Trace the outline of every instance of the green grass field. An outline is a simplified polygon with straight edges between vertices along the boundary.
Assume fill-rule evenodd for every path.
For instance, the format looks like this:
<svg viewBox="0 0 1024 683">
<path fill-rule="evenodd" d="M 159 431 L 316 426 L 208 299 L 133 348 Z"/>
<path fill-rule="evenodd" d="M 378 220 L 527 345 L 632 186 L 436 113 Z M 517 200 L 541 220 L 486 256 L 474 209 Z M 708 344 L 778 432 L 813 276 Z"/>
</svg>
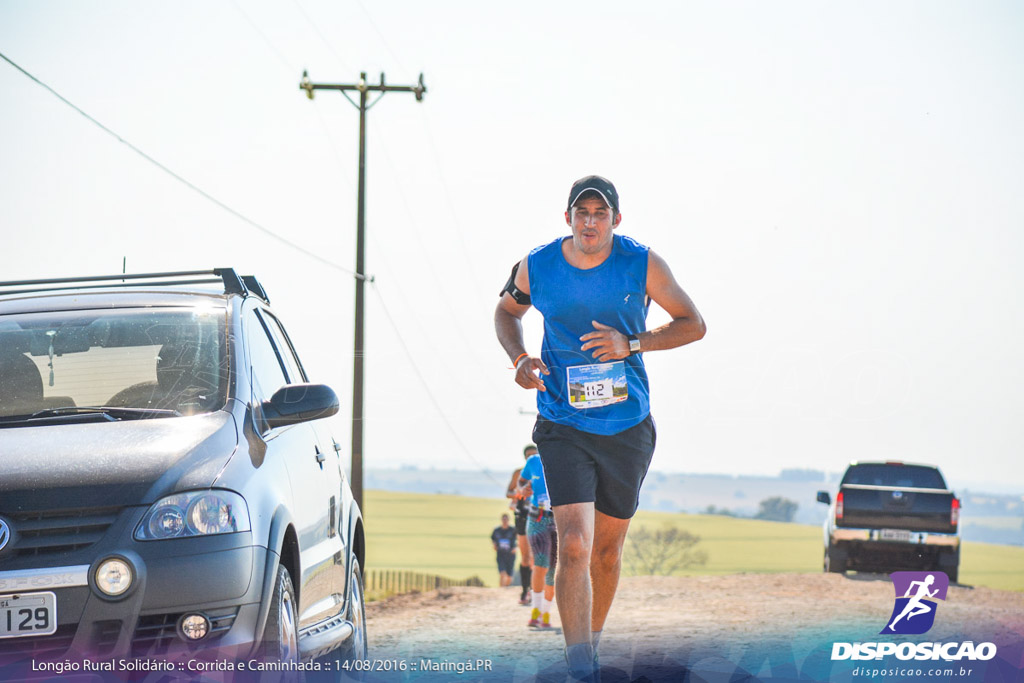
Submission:
<svg viewBox="0 0 1024 683">
<path fill-rule="evenodd" d="M 509 511 L 504 500 L 437 495 L 367 491 L 365 505 L 367 533 L 367 568 L 408 570 L 460 579 L 478 576 L 489 586 L 497 585 L 497 569 L 490 539 L 491 530 L 500 523 L 500 514 Z M 680 514 L 640 511 L 632 524 L 655 529 L 664 524 L 673 524 L 702 538 L 698 547 L 708 553 L 708 562 L 704 566 L 681 571 L 680 575 L 801 572 L 821 571 L 822 544 L 820 527 L 717 516 Z M 960 579 L 962 584 L 1020 591 L 1024 591 L 1024 548 L 977 543 L 964 543 Z"/>
</svg>

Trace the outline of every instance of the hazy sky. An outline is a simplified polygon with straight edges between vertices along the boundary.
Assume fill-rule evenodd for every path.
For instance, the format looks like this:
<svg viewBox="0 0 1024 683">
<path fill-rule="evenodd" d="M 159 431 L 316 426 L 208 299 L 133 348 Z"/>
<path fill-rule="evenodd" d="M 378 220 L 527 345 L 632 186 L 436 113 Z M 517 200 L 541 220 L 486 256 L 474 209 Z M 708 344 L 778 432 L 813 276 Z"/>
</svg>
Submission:
<svg viewBox="0 0 1024 683">
<path fill-rule="evenodd" d="M 624 218 L 620 229 L 663 255 L 708 322 L 707 338 L 689 347 L 646 355 L 659 436 L 655 470 L 769 475 L 791 466 L 840 471 L 850 459 L 895 458 L 939 464 L 954 486 L 1023 493 L 1024 277 L 1024 6 L 1017 2 L 411 2 L 356 0 L 129 2 L 0 0 L 0 51 L 164 165 L 260 225 L 350 271 L 354 266 L 358 111 L 337 93 L 319 93 L 311 103 L 297 87 L 304 68 L 316 82 L 355 82 L 361 70 L 396 85 L 412 84 L 422 70 L 429 90 L 422 104 L 408 94 L 389 94 L 368 113 L 367 271 L 377 279 L 368 293 L 366 465 L 512 469 L 532 427 L 533 395 L 516 386 L 491 325 L 496 296 L 512 264 L 533 247 L 568 232 L 562 216 L 569 186 L 577 177 L 598 172 L 617 183 Z M 133 272 L 232 266 L 261 278 L 314 379 L 333 384 L 343 400 L 336 435 L 347 444 L 351 394 L 353 279 L 261 233 L 158 169 L 7 64 L 0 61 L 0 259 L 2 280 L 120 272 L 123 257 Z M 527 315 L 528 348 L 540 352 L 540 315 Z M 650 326 L 667 320 L 655 309 Z"/>
</svg>

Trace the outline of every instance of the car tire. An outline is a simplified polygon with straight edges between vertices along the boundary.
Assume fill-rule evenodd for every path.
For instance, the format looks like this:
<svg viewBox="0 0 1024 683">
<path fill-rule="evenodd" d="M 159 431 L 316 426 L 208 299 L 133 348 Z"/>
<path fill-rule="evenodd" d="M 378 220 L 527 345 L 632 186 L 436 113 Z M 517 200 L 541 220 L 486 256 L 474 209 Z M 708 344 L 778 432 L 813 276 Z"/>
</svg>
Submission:
<svg viewBox="0 0 1024 683">
<path fill-rule="evenodd" d="M 940 554 L 939 557 L 937 569 L 944 572 L 948 577 L 950 583 L 958 583 L 958 575 L 960 556 L 959 547 L 956 551 L 947 553 Z"/>
<path fill-rule="evenodd" d="M 344 642 L 337 652 L 337 660 L 344 662 L 365 659 L 368 651 L 367 631 L 365 613 L 365 597 L 363 579 L 358 559 L 354 556 L 351 561 L 349 576 L 350 587 L 349 598 L 346 613 L 346 619 L 353 624 L 354 632 L 352 636 Z"/>
<path fill-rule="evenodd" d="M 364 673 L 361 667 L 351 665 L 354 661 L 366 659 L 367 651 L 364 588 L 360 566 L 357 559 L 352 557 L 349 578 L 351 588 L 345 618 L 353 625 L 354 633 L 337 648 L 317 658 L 322 673 L 307 673 L 306 679 L 307 683 L 346 683 L 363 680 Z"/>
<path fill-rule="evenodd" d="M 298 621 L 296 599 L 290 572 L 283 565 L 279 565 L 274 586 L 274 590 L 265 628 L 262 649 L 263 658 L 268 661 L 291 662 L 297 664 L 299 660 L 298 640 Z"/>
<path fill-rule="evenodd" d="M 848 558 L 848 552 L 833 545 L 830 545 L 825 549 L 823 561 L 823 570 L 827 573 L 843 573 L 847 570 Z"/>
</svg>

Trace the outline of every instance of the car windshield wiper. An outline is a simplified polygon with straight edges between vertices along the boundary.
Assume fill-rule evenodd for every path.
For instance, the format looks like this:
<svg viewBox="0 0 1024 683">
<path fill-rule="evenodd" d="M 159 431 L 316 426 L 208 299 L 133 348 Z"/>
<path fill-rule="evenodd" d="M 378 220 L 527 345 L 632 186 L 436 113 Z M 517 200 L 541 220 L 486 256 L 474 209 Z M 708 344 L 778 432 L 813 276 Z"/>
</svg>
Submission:
<svg viewBox="0 0 1024 683">
<path fill-rule="evenodd" d="M 7 427 L 28 426 L 61 423 L 132 420 L 183 416 L 179 411 L 167 409 L 118 407 L 112 406 L 69 406 L 37 411 L 31 414 L 16 415 L 0 417 L 0 428 Z"/>
<path fill-rule="evenodd" d="M 119 407 L 115 406 L 68 406 L 57 408 L 41 410 L 31 414 L 25 419 L 33 419 L 64 416 L 65 415 L 104 414 L 117 419 L 140 419 L 160 417 L 171 417 L 182 416 L 179 411 L 167 409 Z"/>
<path fill-rule="evenodd" d="M 90 416 L 111 421 L 175 417 L 182 416 L 179 411 L 167 409 L 119 407 L 112 406 L 68 406 L 57 408 L 40 410 L 30 414 L 17 415 L 0 417 L 0 426 L 12 426 L 43 422 L 49 423 L 58 422 L 70 422 L 81 421 L 84 417 L 88 422 Z"/>
</svg>

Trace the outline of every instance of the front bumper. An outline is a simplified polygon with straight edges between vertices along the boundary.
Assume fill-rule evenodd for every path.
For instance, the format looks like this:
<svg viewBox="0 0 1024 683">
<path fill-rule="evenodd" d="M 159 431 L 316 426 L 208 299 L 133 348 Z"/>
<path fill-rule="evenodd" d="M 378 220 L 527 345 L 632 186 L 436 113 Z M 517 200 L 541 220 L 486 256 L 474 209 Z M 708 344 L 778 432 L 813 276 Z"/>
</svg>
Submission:
<svg viewBox="0 0 1024 683">
<path fill-rule="evenodd" d="M 251 533 L 240 533 L 216 537 L 130 543 L 123 549 L 100 550 L 92 563 L 0 570 L 0 596 L 51 590 L 56 595 L 57 631 L 51 635 L 0 638 L 0 680 L 10 680 L 30 672 L 48 661 L 69 660 L 187 661 L 192 659 L 208 661 L 246 658 L 251 655 L 262 635 L 256 634 L 268 549 L 252 544 Z M 124 595 L 115 599 L 103 594 L 95 585 L 95 573 L 100 562 L 114 556 L 130 563 L 135 577 L 132 585 Z M 178 623 L 183 614 L 201 613 L 211 621 L 210 633 L 200 641 L 188 642 L 179 632 Z"/>
</svg>

